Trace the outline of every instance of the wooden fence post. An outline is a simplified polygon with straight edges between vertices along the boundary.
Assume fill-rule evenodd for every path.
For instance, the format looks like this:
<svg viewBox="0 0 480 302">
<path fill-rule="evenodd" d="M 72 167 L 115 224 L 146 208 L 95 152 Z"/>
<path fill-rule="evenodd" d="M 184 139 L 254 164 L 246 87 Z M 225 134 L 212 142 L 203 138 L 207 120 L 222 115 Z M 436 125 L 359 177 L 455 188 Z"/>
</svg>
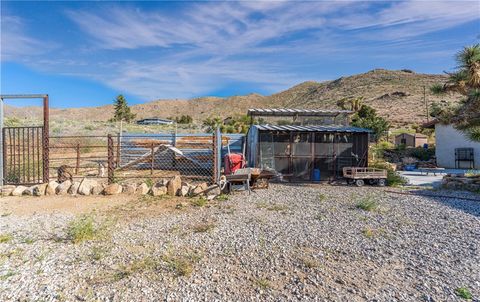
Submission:
<svg viewBox="0 0 480 302">
<path fill-rule="evenodd" d="M 77 176 L 79 172 L 80 158 L 80 145 L 81 144 L 77 143 L 76 148 L 76 164 L 75 173 Z"/>
</svg>

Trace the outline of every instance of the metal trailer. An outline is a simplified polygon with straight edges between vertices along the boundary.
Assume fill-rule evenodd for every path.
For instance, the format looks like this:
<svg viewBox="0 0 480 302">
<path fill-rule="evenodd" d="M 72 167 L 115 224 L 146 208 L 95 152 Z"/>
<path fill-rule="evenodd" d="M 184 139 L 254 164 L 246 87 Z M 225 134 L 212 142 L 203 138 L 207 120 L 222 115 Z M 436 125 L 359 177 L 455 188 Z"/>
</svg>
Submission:
<svg viewBox="0 0 480 302">
<path fill-rule="evenodd" d="M 387 177 L 387 171 L 383 169 L 370 168 L 358 167 L 343 167 L 343 177 L 347 179 L 347 184 L 354 184 L 359 187 L 364 185 L 366 180 L 371 185 L 376 184 L 380 186 L 385 186 Z"/>
</svg>

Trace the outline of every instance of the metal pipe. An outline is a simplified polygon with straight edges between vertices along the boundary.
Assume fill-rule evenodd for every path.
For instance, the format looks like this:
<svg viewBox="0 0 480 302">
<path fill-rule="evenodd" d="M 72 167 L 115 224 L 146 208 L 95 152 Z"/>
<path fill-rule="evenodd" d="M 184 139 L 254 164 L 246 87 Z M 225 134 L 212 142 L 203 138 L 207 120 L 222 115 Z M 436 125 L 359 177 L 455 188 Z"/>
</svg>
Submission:
<svg viewBox="0 0 480 302">
<path fill-rule="evenodd" d="M 4 114 L 4 104 L 3 97 L 1 97 L 0 100 L 0 147 L 0 151 L 2 156 L 0 156 L 0 186 L 4 186 L 4 160 L 3 162 L 4 154 L 3 134 Z"/>
<path fill-rule="evenodd" d="M 3 99 L 19 99 L 36 98 L 43 98 L 48 97 L 48 94 L 16 94 L 14 95 L 0 95 L 0 98 Z"/>
</svg>

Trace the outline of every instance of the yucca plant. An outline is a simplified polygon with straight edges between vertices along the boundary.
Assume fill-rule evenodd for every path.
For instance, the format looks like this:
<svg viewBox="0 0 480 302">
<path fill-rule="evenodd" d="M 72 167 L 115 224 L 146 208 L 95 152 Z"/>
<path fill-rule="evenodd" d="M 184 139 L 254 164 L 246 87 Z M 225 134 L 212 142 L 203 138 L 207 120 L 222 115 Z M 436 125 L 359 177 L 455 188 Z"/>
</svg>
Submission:
<svg viewBox="0 0 480 302">
<path fill-rule="evenodd" d="M 431 92 L 437 94 L 441 93 L 456 92 L 461 94 L 465 97 L 458 108 L 454 110 L 453 114 L 446 112 L 440 112 L 438 117 L 440 121 L 453 123 L 458 129 L 464 131 L 469 138 L 474 141 L 480 141 L 480 44 L 469 46 L 465 48 L 456 54 L 457 70 L 451 73 L 447 73 L 449 77 L 446 83 L 443 85 L 436 84 L 430 88 Z"/>
</svg>

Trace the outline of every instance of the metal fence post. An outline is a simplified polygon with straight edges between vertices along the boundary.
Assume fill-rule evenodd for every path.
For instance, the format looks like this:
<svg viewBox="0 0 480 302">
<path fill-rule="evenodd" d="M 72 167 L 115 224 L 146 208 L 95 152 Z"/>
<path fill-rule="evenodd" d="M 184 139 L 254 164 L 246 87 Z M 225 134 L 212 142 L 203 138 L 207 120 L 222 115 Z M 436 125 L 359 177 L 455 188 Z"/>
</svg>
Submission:
<svg viewBox="0 0 480 302">
<path fill-rule="evenodd" d="M 121 133 L 118 133 L 117 136 L 117 148 L 116 163 L 116 167 L 119 167 L 121 162 Z"/>
<path fill-rule="evenodd" d="M 48 184 L 49 180 L 49 98 L 46 94 L 43 98 L 43 115 L 44 119 L 43 132 L 43 182 Z"/>
<path fill-rule="evenodd" d="M 113 183 L 114 179 L 114 148 L 113 139 L 111 135 L 112 134 L 108 134 L 107 139 L 108 139 L 107 146 L 108 150 L 107 151 L 108 174 L 108 184 L 109 184 Z"/>
<path fill-rule="evenodd" d="M 213 184 L 217 183 L 216 174 L 217 176 L 217 130 L 215 130 L 213 131 L 212 140 L 212 149 L 213 147 L 212 154 L 213 158 L 212 159 L 212 182 Z"/>
<path fill-rule="evenodd" d="M 150 174 L 153 175 L 154 165 L 154 159 L 155 161 L 154 154 L 155 156 L 154 148 L 154 144 L 152 141 L 151 146 L 151 169 Z"/>
</svg>

